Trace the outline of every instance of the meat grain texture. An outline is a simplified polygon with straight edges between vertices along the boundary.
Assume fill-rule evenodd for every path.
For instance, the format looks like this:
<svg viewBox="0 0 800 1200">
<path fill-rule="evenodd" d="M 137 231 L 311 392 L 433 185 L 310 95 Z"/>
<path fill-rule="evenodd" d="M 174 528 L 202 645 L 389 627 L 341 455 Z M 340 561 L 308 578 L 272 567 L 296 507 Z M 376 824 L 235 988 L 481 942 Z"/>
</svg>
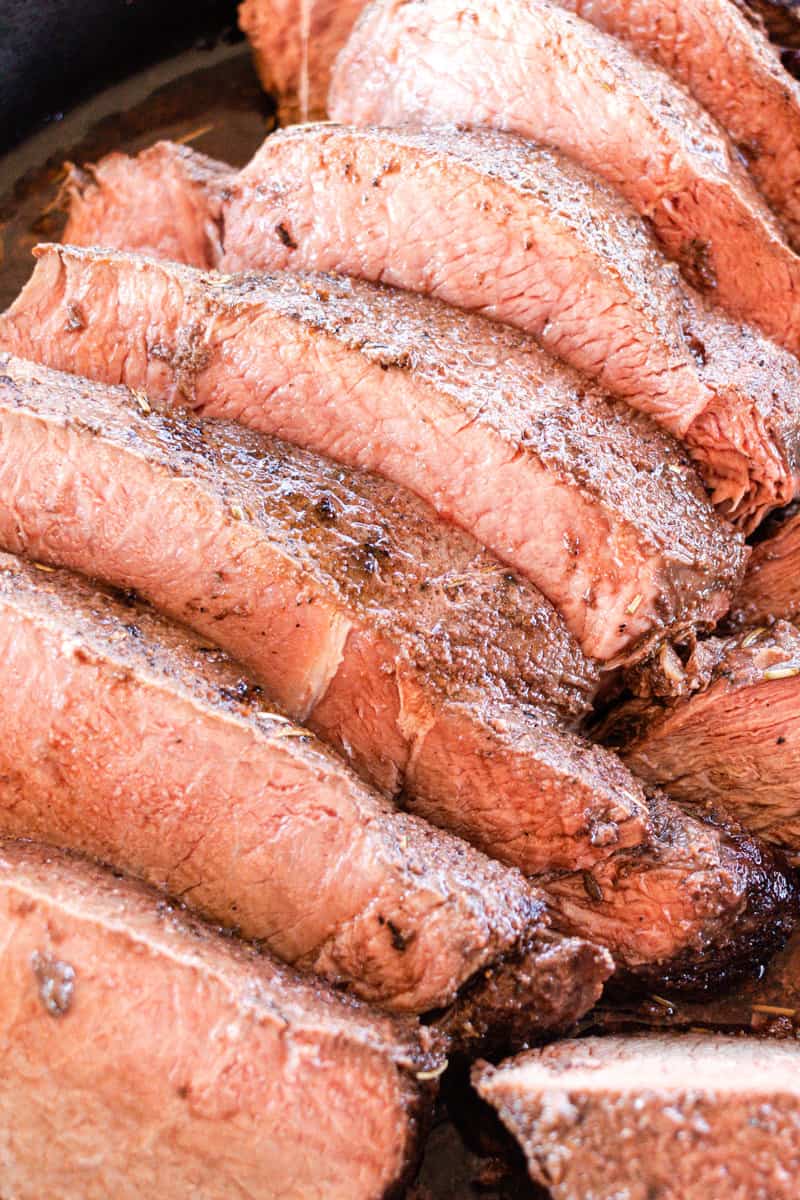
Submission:
<svg viewBox="0 0 800 1200">
<path fill-rule="evenodd" d="M 788 74 L 762 28 L 744 6 L 727 0 L 608 0 L 559 0 L 561 6 L 628 44 L 639 53 L 660 65 L 691 92 L 697 101 L 727 130 L 758 187 L 781 219 L 796 250 L 800 241 L 800 85 Z"/>
<path fill-rule="evenodd" d="M 325 123 L 271 135 L 239 176 L 181 146 L 162 141 L 134 158 L 112 153 L 80 178 L 73 172 L 64 242 L 84 246 L 106 246 L 227 270 L 290 268 L 332 271 L 418 291 L 531 332 L 542 346 L 658 422 L 685 443 L 718 508 L 747 532 L 772 508 L 786 504 L 798 488 L 800 366 L 796 358 L 751 328 L 725 318 L 682 280 L 675 266 L 666 262 L 643 221 L 613 190 L 562 156 L 509 134 L 430 127 L 423 131 L 337 127 Z M 209 222 L 216 231 L 215 239 L 183 236 L 189 209 L 200 231 Z M 183 256 L 188 241 L 194 256 Z"/>
<path fill-rule="evenodd" d="M 626 969 L 680 981 L 727 972 L 755 946 L 780 936 L 791 890 L 780 870 L 772 879 L 757 847 L 729 832 L 698 821 L 642 787 L 616 757 L 555 722 L 586 713 L 596 676 L 548 605 L 530 586 L 495 563 L 467 537 L 437 521 L 424 504 L 388 483 L 228 423 L 198 420 L 124 388 L 97 384 L 3 355 L 0 366 L 0 544 L 46 563 L 70 567 L 142 596 L 246 662 L 255 677 L 293 716 L 311 726 L 397 801 L 543 882 L 564 926 L 607 944 Z M 490 651 L 475 655 L 489 636 Z"/>
<path fill-rule="evenodd" d="M 532 1177 L 548 1189 L 554 1200 L 710 1200 L 794 1200 L 800 1163 L 800 1048 L 793 1042 L 688 1034 L 592 1038 L 555 1044 L 495 1067 L 477 1065 L 472 1078 L 482 1097 L 492 1104 L 525 1151 Z"/>
<path fill-rule="evenodd" d="M 206 916 L 265 944 L 282 959 L 395 1011 L 420 1012 L 449 1005 L 462 987 L 511 956 L 530 960 L 532 988 L 539 986 L 534 967 L 540 947 L 550 945 L 544 903 L 519 874 L 485 858 L 460 841 L 390 807 L 309 734 L 269 706 L 222 654 L 140 606 L 129 605 L 73 576 L 0 557 L 3 741 L 0 822 L 4 834 L 32 837 L 107 861 L 181 898 Z M 599 949 L 575 977 L 577 989 L 595 999 L 610 964 Z M 584 947 L 572 943 L 577 965 Z M 528 1015 L 536 1022 L 533 996 Z"/>
<path fill-rule="evenodd" d="M 638 694 L 611 713 L 600 728 L 600 737 L 616 747 L 639 777 L 666 789 L 678 802 L 716 802 L 728 810 L 750 830 L 787 851 L 794 862 L 800 861 L 800 633 L 793 624 L 781 621 L 726 638 L 712 638 L 697 644 L 685 665 L 671 649 L 635 677 Z"/>
<path fill-rule="evenodd" d="M 718 507 L 747 530 L 755 526 L 770 509 L 788 503 L 800 484 L 800 364 L 750 327 L 739 325 L 709 307 L 662 257 L 646 225 L 611 189 L 558 154 L 495 131 L 352 129 L 317 125 L 270 136 L 248 166 L 226 186 L 226 201 L 209 192 L 208 207 L 217 210 L 223 231 L 222 270 L 290 268 L 333 271 L 414 290 L 506 322 L 534 335 L 543 347 L 649 415 L 686 444 Z M 131 249 L 135 248 L 144 167 L 119 165 L 113 185 L 102 181 L 77 202 L 86 214 L 85 227 L 72 220 L 65 234 L 85 244 L 119 244 L 126 190 L 137 197 L 130 207 Z M 158 157 L 169 163 L 173 156 L 164 144 Z"/>
<path fill-rule="evenodd" d="M 379 0 L 367 9 L 335 64 L 328 113 L 336 122 L 363 125 L 427 124 L 445 122 L 510 131 L 559 149 L 616 187 L 642 216 L 648 217 L 666 253 L 680 263 L 686 277 L 737 318 L 750 321 L 794 353 L 800 348 L 800 258 L 787 244 L 778 222 L 755 187 L 726 135 L 690 95 L 660 68 L 641 59 L 626 46 L 550 0 Z"/>
<path fill-rule="evenodd" d="M 15 1200 L 41 1200 L 42 1195 L 98 1200 L 160 1196 L 163 1200 L 248 1198 L 378 1200 L 405 1174 L 430 1106 L 430 1078 L 442 1064 L 434 1039 L 421 1040 L 415 1022 L 379 1015 L 198 924 L 148 890 L 86 862 L 30 843 L 0 842 L 0 1110 L 0 1189 Z"/>
<path fill-rule="evenodd" d="M 0 347 L 53 367 L 143 389 L 210 416 L 225 416 L 321 452 L 349 465 L 377 471 L 419 495 L 536 584 L 558 610 L 586 653 L 610 664 L 638 657 L 652 644 L 689 628 L 713 624 L 726 611 L 747 555 L 740 538 L 716 514 L 676 443 L 554 361 L 524 335 L 419 296 L 325 275 L 283 274 L 220 276 L 133 255 L 53 246 L 40 248 L 35 275 L 0 323 Z"/>
</svg>

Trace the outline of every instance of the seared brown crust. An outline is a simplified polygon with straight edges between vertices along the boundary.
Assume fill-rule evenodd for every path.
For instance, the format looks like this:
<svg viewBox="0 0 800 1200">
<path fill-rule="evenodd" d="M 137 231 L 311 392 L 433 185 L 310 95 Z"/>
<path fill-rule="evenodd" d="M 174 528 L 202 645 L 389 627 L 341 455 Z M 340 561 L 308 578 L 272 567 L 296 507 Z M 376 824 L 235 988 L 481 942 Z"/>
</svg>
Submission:
<svg viewBox="0 0 800 1200">
<path fill-rule="evenodd" d="M 362 466 L 376 466 L 430 498 L 548 592 L 588 651 L 608 659 L 639 657 L 650 643 L 698 624 L 713 623 L 727 607 L 727 594 L 739 579 L 746 553 L 740 541 L 716 515 L 677 446 L 642 416 L 594 391 L 582 378 L 556 365 L 527 337 L 428 299 L 328 276 L 296 275 L 217 276 L 133 256 L 63 247 L 40 248 L 38 272 L 1 323 L 3 348 L 59 367 L 155 390 L 211 415 L 232 415 Z M 526 471 L 533 506 L 541 488 L 559 486 L 566 512 L 553 505 L 548 518 L 565 522 L 579 542 L 593 535 L 592 558 L 555 547 L 546 562 L 529 529 L 512 533 L 482 495 L 490 477 L 510 488 L 511 477 L 499 463 Z M 391 421 L 412 410 L 408 435 L 393 439 L 388 414 L 379 440 L 354 419 L 365 405 L 377 405 L 382 393 L 399 399 Z M 466 458 L 478 453 L 478 437 L 483 448 L 490 441 L 497 467 L 483 478 L 452 458 L 452 448 L 463 443 Z M 285 355 L 277 353 L 278 339 L 309 364 L 309 377 L 287 373 Z M 62 331 L 73 305 L 83 314 L 66 336 L 44 336 L 45 322 Z M 136 343 L 136 353 L 122 353 L 115 334 L 120 320 Z M 520 502 L 516 485 L 509 491 L 508 505 Z M 411 432 L 421 450 L 409 459 Z M 323 406 L 310 421 L 310 402 Z M 346 421 L 345 400 L 357 407 Z M 625 567 L 614 557 L 625 550 Z M 599 522 L 609 535 L 597 537 Z M 367 386 L 372 399 L 359 399 Z"/>
<path fill-rule="evenodd" d="M 775 518 L 763 532 L 767 535 L 755 545 L 741 589 L 734 598 L 729 620 L 733 624 L 748 625 L 769 624 L 776 619 L 794 620 L 800 616 L 800 512 L 795 504 Z"/>
<path fill-rule="evenodd" d="M 156 1194 L 168 1200 L 201 1194 L 211 1200 L 232 1194 L 295 1197 L 319 1186 L 340 1200 L 372 1200 L 402 1176 L 428 1120 L 435 1085 L 426 1081 L 444 1065 L 439 1043 L 413 1020 L 388 1017 L 348 999 L 200 923 L 147 888 L 73 856 L 32 844 L 0 840 L 0 1042 L 3 1058 L 0 1098 L 6 1142 L 2 1167 L 3 1191 L 26 1200 L 48 1195 L 133 1198 Z M 265 1120 L 270 1122 L 271 1137 L 261 1137 Z"/>
<path fill-rule="evenodd" d="M 637 695 L 609 715 L 598 732 L 605 742 L 618 748 L 634 771 L 654 784 L 665 787 L 680 803 L 718 802 L 754 833 L 786 849 L 796 862 L 800 853 L 800 805 L 797 799 L 797 748 L 800 743 L 798 720 L 800 688 L 800 632 L 785 621 L 725 638 L 712 638 L 697 645 L 686 663 L 670 650 L 630 679 Z"/>
</svg>

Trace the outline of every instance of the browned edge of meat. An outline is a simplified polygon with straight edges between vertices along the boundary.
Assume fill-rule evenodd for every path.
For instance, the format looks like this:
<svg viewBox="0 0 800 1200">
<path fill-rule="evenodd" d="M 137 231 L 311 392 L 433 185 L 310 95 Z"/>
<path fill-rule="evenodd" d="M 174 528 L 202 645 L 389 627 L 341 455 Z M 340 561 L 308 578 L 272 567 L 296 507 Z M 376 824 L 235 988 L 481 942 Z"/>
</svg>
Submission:
<svg viewBox="0 0 800 1200">
<path fill-rule="evenodd" d="M 586 653 L 612 665 L 639 657 L 654 643 L 694 627 L 708 627 L 725 613 L 747 556 L 741 539 L 716 513 L 677 445 L 638 413 L 607 399 L 520 333 L 423 297 L 326 275 L 273 274 L 221 276 L 134 255 L 53 246 L 39 248 L 35 275 L 0 323 L 1 347 L 52 366 L 139 388 L 209 415 L 230 417 L 357 467 L 373 469 L 420 495 L 535 583 L 559 610 Z"/>
<path fill-rule="evenodd" d="M 766 536 L 754 546 L 743 583 L 733 602 L 729 618 L 732 623 L 749 625 L 768 624 L 777 619 L 794 620 L 800 616 L 800 510 L 793 505 L 770 525 Z"/>
<path fill-rule="evenodd" d="M 748 532 L 771 508 L 788 503 L 797 488 L 799 361 L 751 328 L 735 325 L 693 293 L 659 252 L 643 221 L 609 188 L 558 154 L 494 131 L 351 129 L 326 125 L 308 126 L 270 136 L 240 176 L 231 175 L 222 194 L 210 186 L 206 203 L 221 231 L 217 251 L 196 240 L 191 265 L 229 270 L 279 268 L 329 270 L 415 290 L 507 322 L 533 334 L 549 350 L 655 419 L 686 442 L 718 508 Z M 177 259 L 175 218 L 181 207 L 200 203 L 196 180 L 203 175 L 203 160 L 194 165 L 186 148 L 162 141 L 135 158 L 113 154 L 93 167 L 93 180 L 74 201 L 63 241 L 83 246 L 99 245 Z M 185 205 L 164 202 L 160 178 L 186 193 Z"/>
<path fill-rule="evenodd" d="M 69 212 L 63 240 L 82 245 L 99 245 L 140 251 L 190 265 L 216 265 L 221 255 L 221 209 L 227 186 L 236 171 L 186 146 L 159 142 L 132 159 L 118 151 L 105 157 L 98 164 L 68 165 L 60 200 Z M 136 181 L 130 178 L 130 162 L 136 162 Z M 137 214 L 132 222 L 131 209 Z"/>
<path fill-rule="evenodd" d="M 790 249 L 775 218 L 755 188 L 726 135 L 686 91 L 658 67 L 638 57 L 629 48 L 549 0 L 377 0 L 365 12 L 338 59 L 333 77 L 328 109 L 334 121 L 360 125 L 451 122 L 466 126 L 490 126 L 547 143 L 569 155 L 620 190 L 640 214 L 649 218 L 666 253 L 680 263 L 688 279 L 738 318 L 750 321 L 794 353 L 800 349 L 800 257 Z"/>
<path fill-rule="evenodd" d="M 271 708 L 222 654 L 156 614 L 65 573 L 0 554 L 0 621 L 3 730 L 0 821 L 4 835 L 29 836 L 109 862 L 185 900 L 200 913 L 265 944 L 281 958 L 394 1011 L 421 1012 L 450 1005 L 467 980 L 516 953 L 539 955 L 536 936 L 548 928 L 544 904 L 519 873 L 494 862 L 456 839 L 392 808 L 304 730 Z M 610 959 L 573 941 L 564 951 L 582 964 L 586 991 L 608 976 Z M 539 1018 L 532 1004 L 525 1012 L 535 1030 Z M 558 1019 L 549 1001 L 542 1019 Z M 571 1021 L 575 999 L 565 996 Z"/>
<path fill-rule="evenodd" d="M 4 1133 L 2 1189 L 20 1200 L 36 1200 L 43 1195 L 132 1198 L 151 1195 L 173 1200 L 192 1194 L 215 1200 L 237 1194 L 300 1200 L 313 1192 L 348 1200 L 375 1200 L 399 1183 L 413 1157 L 443 1060 L 436 1038 L 409 1019 L 391 1018 L 337 994 L 201 924 L 148 889 L 75 857 L 32 844 L 1 840 L 0 845 L 0 1108 Z"/>
<path fill-rule="evenodd" d="M 685 816 L 662 798 L 649 797 L 616 757 L 543 718 L 540 707 L 560 696 L 562 711 L 584 712 L 591 679 L 548 607 L 490 566 L 469 538 L 440 526 L 425 507 L 393 486 L 224 422 L 194 420 L 135 393 L 68 376 L 3 355 L 0 366 L 0 544 L 46 563 L 65 565 L 139 594 L 242 659 L 264 687 L 406 806 L 529 875 L 544 876 L 561 924 L 607 945 L 625 968 L 683 979 L 728 971 L 743 938 L 754 945 L 787 905 L 779 872 L 772 892 L 729 836 Z M 492 643 L 477 665 L 475 648 Z"/>
<path fill-rule="evenodd" d="M 786 74 L 776 49 L 770 44 L 761 25 L 742 5 L 726 0 L 669 0 L 668 4 L 645 0 L 558 0 L 561 5 L 608 33 L 620 38 L 670 72 L 729 133 L 755 181 L 784 224 L 796 249 L 800 243 L 800 85 Z"/>
<path fill-rule="evenodd" d="M 239 7 L 239 25 L 251 44 L 258 73 L 264 90 L 277 96 L 279 117 L 283 125 L 324 117 L 332 65 L 367 0 L 245 0 Z"/>
<path fill-rule="evenodd" d="M 635 695 L 608 715 L 598 731 L 603 740 L 618 749 L 632 769 L 649 782 L 667 789 L 678 802 L 723 804 L 746 828 L 787 851 L 794 862 L 800 861 L 800 801 L 796 787 L 800 762 L 800 630 L 783 620 L 768 627 L 758 627 L 728 638 L 713 638 L 696 644 L 686 662 L 672 649 L 664 650 L 652 664 L 635 672 L 630 682 Z"/>
<path fill-rule="evenodd" d="M 668 998 L 658 994 L 627 994 L 613 987 L 606 990 L 600 1004 L 577 1026 L 583 1033 L 625 1032 L 644 1028 L 681 1030 L 704 1029 L 709 1031 L 744 1032 L 771 1038 L 797 1038 L 800 1028 L 800 932 L 795 931 L 784 946 L 768 961 L 754 960 L 751 971 L 730 990 L 723 993 L 711 992 L 704 996 L 673 995 Z"/>
<path fill-rule="evenodd" d="M 742 328 L 709 308 L 662 256 L 644 222 L 611 189 L 558 154 L 496 131 L 357 129 L 325 124 L 294 129 L 268 137 L 250 164 L 231 182 L 222 217 L 224 236 L 222 270 L 305 269 L 332 271 L 417 291 L 506 322 L 534 335 L 548 351 L 585 373 L 685 441 L 718 506 L 748 531 L 771 509 L 789 503 L 800 483 L 800 362 L 751 328 Z M 93 241 L 105 245 L 105 225 L 124 225 L 117 210 L 110 222 L 99 212 Z M 137 205 L 130 207 L 131 249 L 136 249 Z M 127 187 L 138 192 L 139 167 L 131 162 Z M 162 143 L 159 153 L 169 159 L 169 148 Z"/>
<path fill-rule="evenodd" d="M 524 1149 L 533 1178 L 549 1189 L 553 1200 L 615 1200 L 622 1195 L 638 1199 L 656 1195 L 667 1200 L 738 1200 L 746 1195 L 793 1200 L 800 1163 L 800 1048 L 795 1043 L 696 1033 L 623 1036 L 566 1041 L 524 1054 L 495 1068 L 484 1063 L 473 1068 L 473 1084 L 485 1100 L 493 1106 Z"/>
</svg>

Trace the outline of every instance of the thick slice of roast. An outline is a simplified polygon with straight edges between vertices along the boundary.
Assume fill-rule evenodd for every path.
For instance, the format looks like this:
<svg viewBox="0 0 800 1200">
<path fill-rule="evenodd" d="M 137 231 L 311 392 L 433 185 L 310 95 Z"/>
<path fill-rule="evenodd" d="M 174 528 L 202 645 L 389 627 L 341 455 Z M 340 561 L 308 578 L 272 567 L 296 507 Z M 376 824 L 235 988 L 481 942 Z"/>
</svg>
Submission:
<svg viewBox="0 0 800 1200">
<path fill-rule="evenodd" d="M 529 874 L 543 877 L 562 925 L 598 938 L 626 968 L 677 981 L 726 969 L 781 926 L 789 894 L 781 871 L 772 873 L 755 845 L 687 817 L 661 797 L 648 794 L 616 757 L 543 719 L 547 705 L 575 718 L 585 709 L 594 678 L 553 613 L 537 594 L 401 489 L 235 426 L 166 412 L 154 400 L 2 356 L 0 374 L 0 544 L 48 563 L 66 565 L 138 593 L 241 658 L 266 689 L 405 805 Z"/>
<path fill-rule="evenodd" d="M 494 1106 L 525 1152 L 533 1179 L 548 1188 L 553 1200 L 721 1200 L 794 1200 L 800 1163 L 800 1047 L 796 1043 L 700 1034 L 658 1034 L 566 1041 L 524 1054 L 497 1067 L 479 1064 L 473 1069 L 473 1082 L 484 1099 Z"/>
<path fill-rule="evenodd" d="M 92 855 L 147 880 L 211 918 L 263 943 L 281 958 L 396 1011 L 423 1011 L 449 1004 L 476 973 L 524 950 L 547 927 L 542 900 L 517 873 L 481 856 L 465 844 L 391 807 L 309 734 L 269 706 L 222 653 L 146 609 L 71 576 L 5 555 L 0 558 L 0 686 L 3 736 L 0 752 L 0 825 L 4 834 L 29 837 Z M 606 957 L 595 952 L 593 983 L 608 972 Z"/>
<path fill-rule="evenodd" d="M 665 71 L 637 57 L 630 49 L 549 0 L 377 0 L 365 12 L 336 63 L 329 102 L 330 116 L 338 122 L 362 125 L 428 124 L 443 121 L 508 130 L 560 149 L 619 189 L 641 215 L 649 217 L 665 251 L 680 263 L 688 279 L 737 317 L 753 322 L 790 350 L 800 350 L 800 259 L 786 243 L 776 219 L 761 198 L 721 129 Z"/>
<path fill-rule="evenodd" d="M 154 1195 L 166 1200 L 231 1200 L 232 1196 L 303 1200 L 314 1194 L 344 1200 L 378 1200 L 405 1172 L 429 1106 L 430 1078 L 441 1069 L 436 1047 L 427 1050 L 412 1019 L 389 1018 L 337 995 L 194 921 L 149 890 L 82 860 L 31 844 L 0 842 L 0 1094 L 0 1190 L 16 1200 L 41 1200 L 41 1196 L 131 1200 Z"/>
<path fill-rule="evenodd" d="M 268 137 L 254 159 L 228 187 L 229 201 L 219 208 L 224 233 L 222 270 L 297 268 L 340 272 L 434 295 L 449 303 L 481 312 L 532 333 L 553 354 L 595 378 L 609 391 L 648 413 L 687 444 L 717 503 L 745 527 L 754 526 L 769 508 L 788 503 L 800 483 L 800 363 L 750 328 L 744 328 L 711 311 L 663 258 L 641 219 L 612 190 L 560 156 L 506 134 L 435 129 L 418 132 L 316 125 Z M 81 244 L 119 245 L 123 233 L 124 165 L 119 163 L 113 180 L 99 182 L 86 200 L 76 195 L 77 218 L 71 222 Z M 149 195 L 144 169 L 130 165 L 129 249 L 136 249 L 141 197 Z M 170 162 L 170 150 L 164 145 L 147 154 Z"/>
<path fill-rule="evenodd" d="M 751 625 L 768 624 L 778 617 L 793 621 L 800 616 L 800 509 L 795 503 L 766 525 L 764 531 L 766 536 L 754 546 L 740 591 L 734 599 L 731 618 L 738 623 Z"/>
<path fill-rule="evenodd" d="M 633 49 L 659 64 L 691 92 L 699 103 L 727 130 L 763 194 L 782 219 L 795 247 L 800 243 L 800 84 L 788 77 L 777 52 L 745 7 L 730 0 L 603 0 L 557 0 L 560 5 L 631 45 Z"/>
<path fill-rule="evenodd" d="M 325 116 L 331 67 L 367 0 L 245 0 L 239 7 L 239 24 L 252 46 L 256 67 L 264 89 L 276 95 L 280 120 L 286 124 Z"/>
<path fill-rule="evenodd" d="M 793 625 L 780 620 L 768 628 L 757 628 L 729 638 L 714 638 L 697 644 L 685 665 L 671 649 L 664 649 L 653 665 L 638 672 L 634 685 L 640 694 L 610 713 L 600 732 L 604 740 L 617 748 L 634 771 L 647 781 L 664 787 L 678 800 L 720 802 L 749 829 L 790 852 L 791 857 L 800 862 L 800 631 Z"/>
<path fill-rule="evenodd" d="M 331 270 L 430 294 L 449 303 L 485 313 L 533 334 L 547 349 L 653 417 L 687 444 L 719 507 L 748 530 L 772 507 L 787 503 L 797 488 L 799 367 L 797 359 L 749 327 L 738 326 L 707 305 L 663 259 L 644 223 L 614 191 L 559 155 L 497 131 L 357 129 L 327 125 L 300 128 L 271 136 L 239 177 L 170 142 L 157 143 L 134 159 L 114 153 L 86 172 L 72 174 L 66 243 L 112 247 L 228 270 L 278 268 Z M 190 239 L 195 255 L 188 261 L 178 241 L 189 227 L 187 210 L 217 228 L 216 244 L 200 237 Z"/>
<path fill-rule="evenodd" d="M 325 275 L 273 274 L 222 276 L 122 253 L 42 246 L 33 278 L 0 323 L 0 348 L 106 382 L 129 384 L 212 416 L 226 416 L 328 455 L 346 464 L 372 469 L 411 489 L 534 582 L 559 610 L 586 653 L 609 663 L 638 657 L 648 645 L 693 626 L 711 624 L 726 611 L 746 556 L 741 540 L 713 509 L 677 446 L 643 417 L 597 392 L 520 333 L 420 296 Z"/>
</svg>

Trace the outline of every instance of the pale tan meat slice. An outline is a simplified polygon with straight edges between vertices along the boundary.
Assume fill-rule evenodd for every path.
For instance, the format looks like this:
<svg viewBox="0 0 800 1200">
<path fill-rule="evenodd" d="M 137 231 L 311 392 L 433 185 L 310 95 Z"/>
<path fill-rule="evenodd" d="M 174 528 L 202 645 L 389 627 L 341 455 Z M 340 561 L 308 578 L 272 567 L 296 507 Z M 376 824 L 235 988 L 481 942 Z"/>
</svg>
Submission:
<svg viewBox="0 0 800 1200">
<path fill-rule="evenodd" d="M 197 241 L 192 265 L 201 267 L 329 270 L 418 291 L 531 332 L 544 347 L 657 421 L 685 442 L 718 507 L 745 529 L 753 528 L 770 508 L 788 503 L 797 487 L 799 365 L 796 358 L 753 330 L 726 319 L 685 284 L 674 266 L 664 261 L 644 223 L 614 191 L 558 154 L 497 131 L 358 129 L 325 125 L 307 126 L 271 136 L 239 176 L 221 166 L 211 178 L 202 158 L 195 162 L 185 148 L 161 141 L 135 158 L 111 154 L 73 186 L 65 242 L 84 246 L 103 245 L 170 258 L 188 207 L 201 211 L 204 188 L 207 217 L 220 228 L 217 249 Z M 170 200 L 166 204 L 161 178 L 170 179 Z"/>
<path fill-rule="evenodd" d="M 794 1200 L 800 1161 L 800 1049 L 795 1042 L 778 1042 L 697 1033 L 623 1036 L 566 1041 L 524 1054 L 495 1067 L 479 1064 L 473 1069 L 473 1083 L 521 1143 L 533 1178 L 556 1200 L 753 1200 Z"/>
<path fill-rule="evenodd" d="M 452 122 L 472 127 L 488 126 L 516 133 L 561 150 L 620 190 L 640 214 L 649 218 L 665 251 L 679 262 L 688 278 L 736 317 L 750 321 L 794 353 L 800 349 L 800 260 L 784 239 L 777 221 L 755 188 L 722 130 L 665 71 L 639 58 L 625 46 L 549 0 L 377 0 L 364 13 L 336 63 L 329 102 L 330 116 L 337 122 L 361 125 Z"/>
<path fill-rule="evenodd" d="M 382 1016 L 199 924 L 149 890 L 75 857 L 30 844 L 0 840 L 0 1190 L 15 1200 L 40 1200 L 43 1196 L 92 1200 L 186 1199 L 337 1200 L 376 1200 L 405 1173 L 430 1107 L 430 1084 L 419 1079 L 440 1069 L 441 1054 L 425 1049 L 414 1021 Z"/>
</svg>

